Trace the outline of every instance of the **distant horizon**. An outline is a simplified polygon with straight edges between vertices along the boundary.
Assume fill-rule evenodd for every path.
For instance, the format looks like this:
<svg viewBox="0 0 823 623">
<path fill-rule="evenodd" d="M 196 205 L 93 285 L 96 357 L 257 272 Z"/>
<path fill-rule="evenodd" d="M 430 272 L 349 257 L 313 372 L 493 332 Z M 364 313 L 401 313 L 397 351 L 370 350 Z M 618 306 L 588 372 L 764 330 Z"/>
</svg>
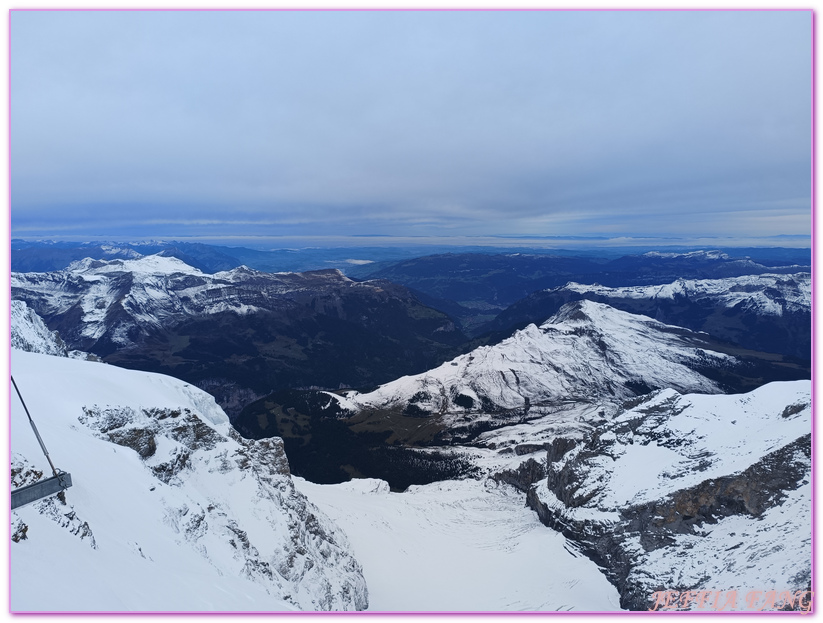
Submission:
<svg viewBox="0 0 823 623">
<path fill-rule="evenodd" d="M 167 243 L 172 242 L 208 244 L 213 246 L 244 247 L 255 250 L 274 249 L 397 247 L 497 247 L 550 250 L 616 250 L 621 248 L 632 249 L 686 249 L 761 248 L 812 249 L 811 235 L 779 235 L 748 239 L 717 236 L 713 237 L 687 238 L 644 236 L 623 236 L 611 238 L 599 236 L 412 236 L 372 235 L 330 236 L 240 236 L 227 237 L 171 235 L 138 237 L 134 236 L 29 236 L 11 235 L 11 242 L 18 240 L 27 243 L 47 243 L 96 244 L 107 243 L 124 244 Z"/>
</svg>

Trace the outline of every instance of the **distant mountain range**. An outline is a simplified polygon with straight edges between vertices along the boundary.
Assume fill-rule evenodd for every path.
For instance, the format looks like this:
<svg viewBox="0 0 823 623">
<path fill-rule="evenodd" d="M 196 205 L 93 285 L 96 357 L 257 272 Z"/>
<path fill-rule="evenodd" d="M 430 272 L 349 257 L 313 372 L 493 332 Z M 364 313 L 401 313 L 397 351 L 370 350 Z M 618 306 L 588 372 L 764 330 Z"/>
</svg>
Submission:
<svg viewBox="0 0 823 623">
<path fill-rule="evenodd" d="M 749 275 L 722 279 L 681 279 L 661 285 L 613 287 L 569 283 L 553 289 L 537 291 L 512 305 L 482 328 L 487 331 L 502 335 L 552 315 L 566 303 L 577 300 L 597 301 L 628 312 L 647 315 L 663 322 L 701 331 L 749 349 L 782 354 L 808 362 L 811 357 L 811 274 L 797 273 Z"/>
<path fill-rule="evenodd" d="M 698 251 L 686 253 L 665 253 L 655 252 L 616 258 L 522 254 L 449 254 L 420 257 L 383 266 L 376 264 L 357 267 L 348 271 L 349 276 L 386 279 L 413 289 L 426 304 L 451 314 L 470 335 L 480 335 L 490 330 L 503 328 L 496 323 L 489 325 L 506 308 L 537 291 L 565 286 L 569 282 L 609 286 L 656 285 L 671 283 L 679 279 L 701 280 L 763 274 L 791 274 L 811 270 L 805 253 L 798 253 L 783 260 L 772 260 L 766 265 L 748 257 L 741 257 L 718 251 Z M 532 317 L 531 322 L 540 322 L 557 309 L 539 319 Z M 799 265 L 791 260 L 802 260 Z"/>
<path fill-rule="evenodd" d="M 12 274 L 12 297 L 27 302 L 71 348 L 90 352 L 111 363 L 174 375 L 211 391 L 231 414 L 258 396 L 281 388 L 318 386 L 327 388 L 372 386 L 404 374 L 421 371 L 453 355 L 466 338 L 445 314 L 424 306 L 403 287 L 384 281 L 354 282 L 335 269 L 302 273 L 265 273 L 243 267 L 208 275 L 176 258 L 157 255 L 135 259 L 79 260 L 60 272 Z"/>
<path fill-rule="evenodd" d="M 410 259 L 441 254 L 510 255 L 526 254 L 611 260 L 626 256 L 641 255 L 648 249 L 592 248 L 572 250 L 539 248 L 437 245 L 431 244 L 404 245 L 319 247 L 259 249 L 168 240 L 129 242 L 77 242 L 11 239 L 11 267 L 14 272 L 47 272 L 66 268 L 71 262 L 88 257 L 95 259 L 132 259 L 144 255 L 162 254 L 175 257 L 209 274 L 245 265 L 258 270 L 274 272 L 298 272 L 328 268 L 338 268 L 355 276 L 361 276 Z M 768 266 L 809 265 L 812 261 L 810 248 L 753 248 L 724 249 L 724 253 L 735 259 L 749 259 Z M 693 249 L 677 250 L 675 254 L 694 253 Z"/>
<path fill-rule="evenodd" d="M 87 258 L 102 260 L 133 259 L 146 255 L 172 256 L 209 275 L 243 266 L 266 272 L 299 272 L 332 268 L 339 269 L 352 279 L 386 279 L 409 288 L 422 303 L 450 315 L 462 331 L 472 336 L 479 336 L 491 330 L 512 330 L 515 326 L 499 327 L 494 318 L 509 306 L 539 290 L 560 287 L 570 282 L 616 286 L 665 284 L 680 279 L 709 279 L 768 273 L 781 274 L 810 271 L 811 249 L 747 248 L 718 250 L 652 251 L 623 255 L 616 249 L 557 250 L 553 249 L 499 249 L 484 247 L 411 246 L 318 248 L 261 250 L 176 241 L 151 241 L 127 243 L 79 243 L 44 241 L 27 241 L 16 239 L 11 243 L 11 265 L 14 272 L 51 272 L 65 269 L 73 262 Z"/>
</svg>

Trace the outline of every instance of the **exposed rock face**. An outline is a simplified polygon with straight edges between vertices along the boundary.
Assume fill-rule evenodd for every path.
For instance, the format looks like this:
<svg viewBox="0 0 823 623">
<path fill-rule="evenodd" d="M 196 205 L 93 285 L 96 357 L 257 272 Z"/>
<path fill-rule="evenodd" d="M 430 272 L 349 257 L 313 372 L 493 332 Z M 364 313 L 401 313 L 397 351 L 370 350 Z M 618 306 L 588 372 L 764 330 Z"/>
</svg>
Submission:
<svg viewBox="0 0 823 623">
<path fill-rule="evenodd" d="M 520 491 L 525 492 L 529 491 L 532 485 L 537 482 L 546 477 L 546 465 L 532 458 L 531 457 L 517 467 L 513 469 L 504 470 L 493 474 L 492 477 L 496 482 L 503 482 L 512 485 Z"/>
<path fill-rule="evenodd" d="M 684 396 L 665 390 L 640 401 L 610 423 L 599 427 L 588 441 L 571 448 L 554 448 L 550 453 L 546 478 L 528 491 L 528 502 L 544 522 L 578 543 L 584 553 L 606 569 L 607 575 L 621 593 L 621 607 L 636 610 L 649 609 L 654 591 L 741 590 L 805 591 L 810 579 L 810 399 L 808 383 L 774 383 L 742 396 Z"/>
<path fill-rule="evenodd" d="M 219 548 L 234 548 L 233 557 L 242 567 L 240 572 L 257 582 L 271 586 L 305 610 L 364 610 L 368 604 L 367 591 L 360 566 L 350 553 L 345 537 L 294 488 L 281 438 L 246 440 L 230 428 L 225 437 L 188 409 L 162 409 L 104 408 L 93 406 L 85 409 L 79 421 L 103 439 L 134 450 L 160 483 L 182 489 L 179 499 L 167 508 L 168 523 L 181 538 L 208 558 Z M 248 504 L 266 514 L 272 533 L 284 533 L 289 537 L 272 549 L 249 535 L 238 512 L 218 490 L 220 481 L 229 487 L 238 479 L 252 481 L 253 496 Z M 208 503 L 187 499 L 186 488 L 207 473 L 210 481 Z M 213 535 L 219 535 L 222 539 L 215 544 Z M 208 549 L 201 544 L 210 541 Z"/>
</svg>

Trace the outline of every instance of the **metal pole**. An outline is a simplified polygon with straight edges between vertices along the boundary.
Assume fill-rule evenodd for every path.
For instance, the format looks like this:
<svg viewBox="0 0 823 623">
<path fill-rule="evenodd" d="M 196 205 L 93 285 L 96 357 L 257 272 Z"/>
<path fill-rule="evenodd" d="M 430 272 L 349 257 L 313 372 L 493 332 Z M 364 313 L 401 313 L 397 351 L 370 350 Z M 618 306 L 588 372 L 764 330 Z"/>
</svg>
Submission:
<svg viewBox="0 0 823 623">
<path fill-rule="evenodd" d="M 11 379 L 13 385 L 22 404 L 31 426 L 43 452 L 46 457 L 49 464 L 55 477 L 59 475 L 52 462 L 42 439 L 23 399 L 22 395 L 12 376 Z"/>
</svg>

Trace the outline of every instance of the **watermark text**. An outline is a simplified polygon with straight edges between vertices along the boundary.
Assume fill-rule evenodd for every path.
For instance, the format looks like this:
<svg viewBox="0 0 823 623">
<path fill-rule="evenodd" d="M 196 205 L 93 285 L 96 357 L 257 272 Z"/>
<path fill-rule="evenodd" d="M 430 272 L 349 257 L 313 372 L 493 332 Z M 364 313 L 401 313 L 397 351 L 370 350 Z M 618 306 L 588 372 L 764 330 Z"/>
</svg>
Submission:
<svg viewBox="0 0 823 623">
<path fill-rule="evenodd" d="M 685 610 L 728 611 L 734 610 L 761 611 L 795 610 L 805 613 L 811 612 L 813 591 L 800 590 L 796 591 L 760 590 L 741 591 L 733 590 L 719 590 L 685 591 L 665 590 L 652 593 L 650 611 Z"/>
</svg>

